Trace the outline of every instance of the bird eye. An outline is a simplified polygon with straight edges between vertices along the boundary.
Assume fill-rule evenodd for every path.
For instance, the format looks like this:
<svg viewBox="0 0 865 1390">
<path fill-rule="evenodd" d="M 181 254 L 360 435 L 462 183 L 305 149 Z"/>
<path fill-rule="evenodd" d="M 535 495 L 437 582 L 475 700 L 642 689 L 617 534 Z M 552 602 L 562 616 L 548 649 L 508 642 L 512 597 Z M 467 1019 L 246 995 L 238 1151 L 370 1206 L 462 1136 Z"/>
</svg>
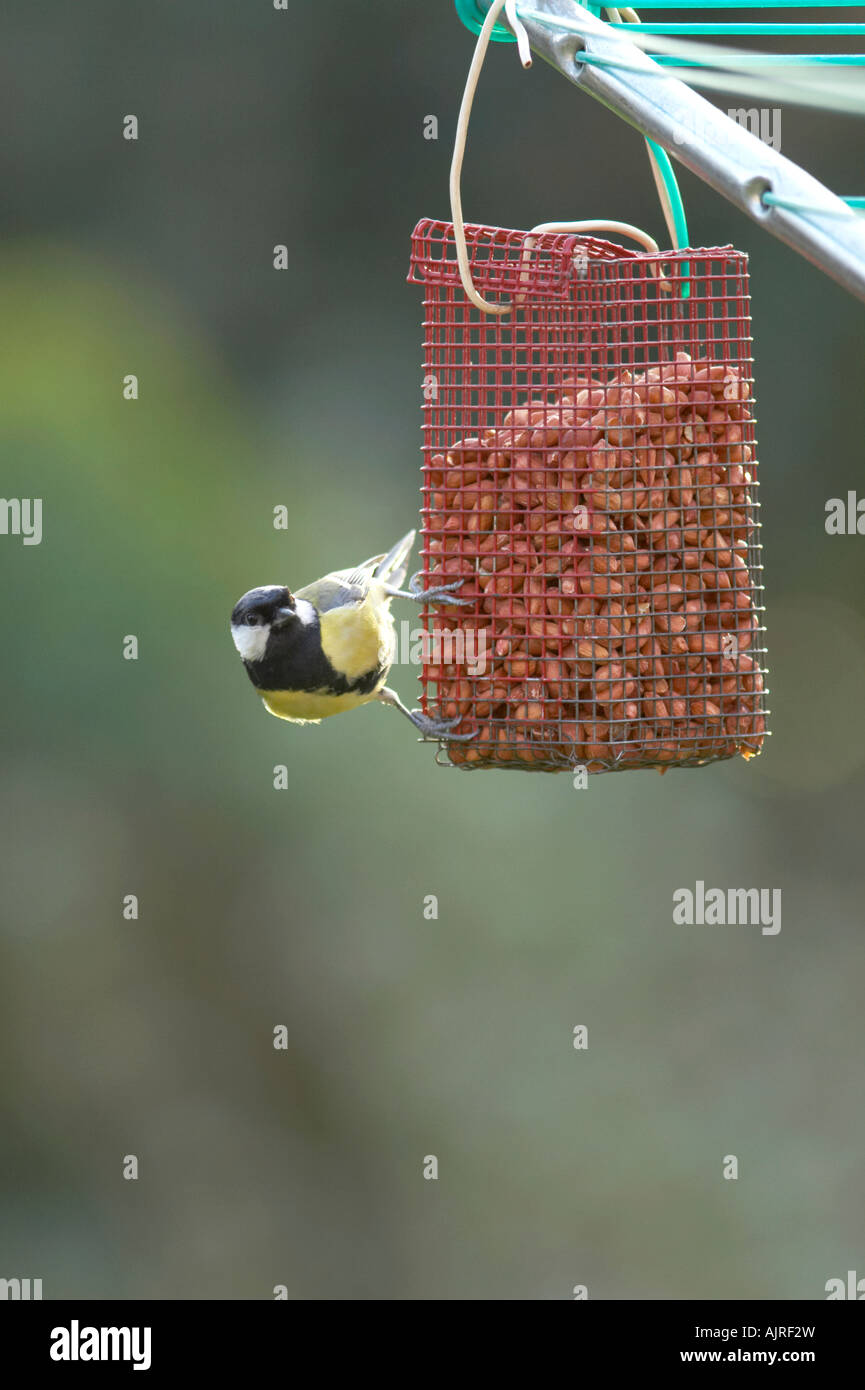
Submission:
<svg viewBox="0 0 865 1390">
<path fill-rule="evenodd" d="M 256 613 L 251 613 L 246 616 L 245 621 L 246 625 L 253 627 L 259 626 L 259 617 Z"/>
</svg>

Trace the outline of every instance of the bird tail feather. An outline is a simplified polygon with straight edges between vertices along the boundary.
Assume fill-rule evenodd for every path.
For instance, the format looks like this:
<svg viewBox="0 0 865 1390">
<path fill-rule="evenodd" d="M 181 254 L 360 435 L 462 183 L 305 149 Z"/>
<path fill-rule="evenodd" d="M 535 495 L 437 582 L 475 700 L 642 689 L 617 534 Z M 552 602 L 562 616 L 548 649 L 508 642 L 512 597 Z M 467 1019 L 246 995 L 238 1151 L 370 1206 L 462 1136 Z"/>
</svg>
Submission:
<svg viewBox="0 0 865 1390">
<path fill-rule="evenodd" d="M 416 532 L 412 530 L 393 546 L 380 560 L 374 572 L 374 577 L 386 583 L 395 588 L 400 588 L 405 581 L 408 569 L 408 562 L 416 537 Z"/>
</svg>

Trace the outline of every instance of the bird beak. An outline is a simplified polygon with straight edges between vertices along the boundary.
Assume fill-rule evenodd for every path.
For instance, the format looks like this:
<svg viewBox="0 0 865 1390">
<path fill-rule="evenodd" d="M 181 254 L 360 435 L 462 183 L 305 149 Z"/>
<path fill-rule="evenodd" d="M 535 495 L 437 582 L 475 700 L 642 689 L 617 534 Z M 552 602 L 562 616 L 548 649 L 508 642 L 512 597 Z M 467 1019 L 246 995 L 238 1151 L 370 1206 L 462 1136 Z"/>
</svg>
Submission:
<svg viewBox="0 0 865 1390">
<path fill-rule="evenodd" d="M 282 607 L 277 609 L 271 621 L 271 629 L 280 629 L 295 618 L 296 614 L 294 609 L 290 607 Z"/>
</svg>

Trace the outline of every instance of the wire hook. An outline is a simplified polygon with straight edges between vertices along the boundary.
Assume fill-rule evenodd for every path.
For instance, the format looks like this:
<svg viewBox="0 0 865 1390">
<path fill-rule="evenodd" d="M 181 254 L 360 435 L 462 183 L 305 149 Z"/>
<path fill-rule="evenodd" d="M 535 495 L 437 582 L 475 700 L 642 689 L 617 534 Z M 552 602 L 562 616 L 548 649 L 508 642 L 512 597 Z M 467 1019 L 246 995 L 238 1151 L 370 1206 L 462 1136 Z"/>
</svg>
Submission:
<svg viewBox="0 0 865 1390">
<path fill-rule="evenodd" d="M 507 21 L 516 37 L 520 62 L 525 70 L 532 66 L 532 58 L 528 34 L 517 14 L 516 8 L 517 0 L 506 0 L 505 7 L 505 13 Z"/>
<path fill-rule="evenodd" d="M 484 313 L 501 315 L 510 311 L 511 303 L 495 304 L 484 299 L 475 288 L 472 279 L 466 242 L 461 199 L 460 180 L 472 105 L 492 30 L 503 8 L 517 37 L 518 51 L 524 67 L 531 66 L 531 55 L 526 31 L 516 15 L 516 0 L 493 0 L 478 36 L 463 95 L 457 122 L 450 176 L 450 195 L 452 219 L 459 272 L 464 291 L 471 303 Z"/>
<path fill-rule="evenodd" d="M 478 36 L 465 87 L 457 123 L 450 175 L 450 193 L 452 220 L 459 272 L 464 292 L 473 305 L 486 314 L 504 315 L 513 307 L 511 302 L 493 303 L 484 299 L 475 288 L 471 274 L 461 202 L 460 178 L 467 139 L 468 126 L 474 97 L 492 31 L 503 9 L 516 38 L 519 57 L 524 68 L 531 67 L 532 59 L 528 35 L 516 12 L 517 0 L 493 0 Z M 625 223 L 604 221 L 541 224 L 526 240 L 523 252 L 523 268 L 520 279 L 525 280 L 525 262 L 535 244 L 535 233 L 548 230 L 587 231 L 610 231 L 638 240 L 649 251 L 658 252 L 657 243 L 643 232 Z M 517 305 L 525 302 L 524 292 L 515 296 Z"/>
</svg>

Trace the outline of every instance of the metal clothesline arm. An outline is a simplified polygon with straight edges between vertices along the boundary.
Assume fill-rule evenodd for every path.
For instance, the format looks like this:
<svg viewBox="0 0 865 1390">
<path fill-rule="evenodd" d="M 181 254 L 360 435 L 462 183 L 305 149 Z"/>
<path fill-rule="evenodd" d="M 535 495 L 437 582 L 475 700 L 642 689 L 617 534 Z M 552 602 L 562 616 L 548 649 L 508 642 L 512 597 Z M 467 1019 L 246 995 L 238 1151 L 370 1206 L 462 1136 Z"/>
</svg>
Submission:
<svg viewBox="0 0 865 1390">
<path fill-rule="evenodd" d="M 770 233 L 780 239 L 865 302 L 865 219 L 817 180 L 735 122 L 684 83 L 671 76 L 628 39 L 572 0 L 531 0 L 518 10 L 534 51 L 575 84 L 661 146 Z M 478 0 L 480 11 L 487 12 L 492 0 Z M 579 34 L 556 22 L 563 21 L 579 27 Z"/>
</svg>

